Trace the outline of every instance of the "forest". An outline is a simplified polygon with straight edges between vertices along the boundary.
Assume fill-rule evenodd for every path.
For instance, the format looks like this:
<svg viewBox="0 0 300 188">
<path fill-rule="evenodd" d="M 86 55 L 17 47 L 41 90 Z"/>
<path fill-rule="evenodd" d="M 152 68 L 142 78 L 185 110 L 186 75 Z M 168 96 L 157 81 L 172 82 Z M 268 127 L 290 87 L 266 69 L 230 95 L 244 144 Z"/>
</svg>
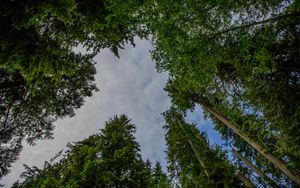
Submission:
<svg viewBox="0 0 300 188">
<path fill-rule="evenodd" d="M 300 0 L 254 0 L 236 1 L 208 0 L 71 0 L 41 1 L 35 0 L 2 0 L 0 4 L 0 179 L 9 174 L 11 166 L 18 160 L 24 144 L 34 145 L 37 141 L 52 139 L 56 121 L 75 116 L 76 110 L 83 106 L 86 99 L 100 90 L 95 82 L 96 68 L 95 57 L 106 48 L 122 61 L 119 52 L 127 45 L 135 46 L 135 39 L 152 40 L 153 48 L 150 52 L 158 73 L 168 73 L 168 80 L 164 88 L 171 100 L 171 108 L 163 112 L 166 146 L 167 166 L 163 167 L 158 161 L 155 165 L 142 158 L 140 145 L 135 136 L 136 127 L 128 116 L 124 114 L 113 116 L 104 123 L 104 128 L 98 132 L 81 141 L 69 144 L 64 150 L 49 158 L 41 168 L 24 164 L 25 169 L 20 180 L 14 183 L 11 187 L 40 187 L 44 188 L 61 187 L 142 187 L 163 188 L 174 187 L 183 188 L 194 187 L 198 188 L 265 187 L 300 187 Z M 203 110 L 201 117 L 212 120 L 214 128 L 221 136 L 227 147 L 210 143 L 206 132 L 200 131 L 195 124 L 187 121 L 187 113 L 199 107 Z M 87 51 L 82 53 L 73 49 L 80 46 Z"/>
</svg>

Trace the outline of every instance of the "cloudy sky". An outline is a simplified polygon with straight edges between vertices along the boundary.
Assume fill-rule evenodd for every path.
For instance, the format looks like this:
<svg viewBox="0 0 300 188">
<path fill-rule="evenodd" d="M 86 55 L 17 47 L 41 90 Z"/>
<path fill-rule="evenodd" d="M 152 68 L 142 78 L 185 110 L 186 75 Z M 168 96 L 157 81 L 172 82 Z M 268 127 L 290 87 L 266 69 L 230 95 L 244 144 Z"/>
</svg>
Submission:
<svg viewBox="0 0 300 188">
<path fill-rule="evenodd" d="M 85 104 L 76 113 L 76 117 L 62 119 L 57 121 L 53 140 L 40 141 L 34 146 L 25 146 L 18 161 L 14 163 L 10 174 L 2 179 L 2 183 L 8 187 L 19 178 L 20 173 L 24 171 L 23 164 L 30 166 L 35 166 L 42 167 L 44 161 L 47 161 L 59 151 L 66 148 L 66 143 L 82 140 L 90 135 L 95 133 L 101 128 L 103 128 L 104 122 L 114 115 L 125 114 L 130 117 L 137 128 L 136 137 L 141 146 L 143 159 L 149 158 L 152 162 L 160 161 L 164 167 L 166 163 L 164 132 L 162 128 L 164 121 L 161 114 L 169 108 L 170 104 L 170 100 L 163 89 L 167 79 L 167 73 L 160 74 L 156 73 L 154 63 L 151 59 L 149 51 L 153 48 L 150 41 L 140 40 L 136 40 L 136 47 L 126 46 L 125 49 L 120 51 L 120 59 L 116 58 L 110 51 L 104 50 L 95 60 L 98 62 L 96 79 L 97 85 L 100 91 L 94 94 L 92 98 L 87 98 Z M 213 131 L 209 121 L 201 119 L 201 111 L 198 107 L 195 112 L 191 113 L 188 118 L 191 122 L 196 122 L 202 130 L 208 131 L 209 137 L 213 138 L 211 144 L 219 140 L 218 135 Z"/>
</svg>

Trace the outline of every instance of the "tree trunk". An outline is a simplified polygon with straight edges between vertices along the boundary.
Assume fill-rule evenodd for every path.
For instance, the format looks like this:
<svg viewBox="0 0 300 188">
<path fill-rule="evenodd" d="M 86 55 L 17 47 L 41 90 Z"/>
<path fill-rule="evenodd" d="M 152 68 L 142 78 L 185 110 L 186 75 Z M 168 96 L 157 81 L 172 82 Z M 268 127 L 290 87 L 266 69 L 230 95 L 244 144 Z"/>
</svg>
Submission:
<svg viewBox="0 0 300 188">
<path fill-rule="evenodd" d="M 220 114 L 207 104 L 201 103 L 204 108 L 210 113 L 214 116 L 220 121 L 222 122 L 236 134 L 238 135 L 249 144 L 254 148 L 262 155 L 267 159 L 285 174 L 298 185 L 300 186 L 300 174 L 294 171 L 289 170 L 284 162 L 272 154 L 270 153 L 264 152 L 262 148 L 258 143 L 254 141 L 243 133 L 233 124 L 227 119 Z"/>
<path fill-rule="evenodd" d="M 283 15 L 267 19 L 260 21 L 247 24 L 231 28 L 215 33 L 212 38 L 213 38 L 221 34 L 223 34 L 236 30 L 238 30 L 254 26 L 270 22 L 284 19 L 290 17 L 296 17 L 300 16 L 300 12 L 294 12 L 294 13 Z"/>
<path fill-rule="evenodd" d="M 201 166 L 204 170 L 205 173 L 208 178 L 209 178 L 209 174 L 207 170 L 207 168 L 204 162 L 201 158 L 195 147 L 193 143 L 190 139 L 188 139 L 189 145 L 190 145 L 198 160 Z M 176 118 L 183 132 L 185 132 L 183 127 L 181 123 L 177 117 Z"/>
<path fill-rule="evenodd" d="M 279 186 L 267 176 L 259 169 L 255 166 L 249 161 L 238 152 L 238 151 L 234 149 L 232 150 L 235 155 L 241 160 L 249 167 L 254 171 L 267 182 L 270 186 L 275 188 L 279 188 Z"/>
<path fill-rule="evenodd" d="M 237 177 L 244 183 L 245 187 L 251 188 L 255 188 L 256 186 L 248 179 L 243 175 L 240 173 L 236 175 L 238 176 Z"/>
</svg>

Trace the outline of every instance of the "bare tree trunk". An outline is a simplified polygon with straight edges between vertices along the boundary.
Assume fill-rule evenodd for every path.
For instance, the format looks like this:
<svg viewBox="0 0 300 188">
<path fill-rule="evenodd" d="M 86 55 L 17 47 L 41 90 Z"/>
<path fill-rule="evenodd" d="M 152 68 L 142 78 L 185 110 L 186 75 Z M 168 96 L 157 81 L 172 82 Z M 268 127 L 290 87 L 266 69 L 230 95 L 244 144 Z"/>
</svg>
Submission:
<svg viewBox="0 0 300 188">
<path fill-rule="evenodd" d="M 272 163 L 285 174 L 299 186 L 300 186 L 300 174 L 294 171 L 289 170 L 284 162 L 272 154 L 270 153 L 264 152 L 261 146 L 239 130 L 238 128 L 227 119 L 220 114 L 207 104 L 201 103 L 204 108 L 210 113 L 214 116 L 220 121 L 222 122 L 236 134 L 238 135 L 249 144 L 254 148 L 262 155 Z"/>
<path fill-rule="evenodd" d="M 204 162 L 201 158 L 195 147 L 193 143 L 190 139 L 188 139 L 189 145 L 190 145 L 198 160 L 201 166 L 204 170 L 205 173 L 208 178 L 209 178 L 209 174 L 207 170 L 207 168 Z M 176 118 L 183 132 L 185 132 L 183 127 L 181 123 L 177 117 Z"/>
<path fill-rule="evenodd" d="M 238 176 L 237 177 L 244 183 L 245 187 L 251 188 L 255 188 L 256 186 L 248 179 L 243 175 L 240 173 L 236 175 Z"/>
<path fill-rule="evenodd" d="M 241 160 L 249 167 L 254 171 L 267 182 L 270 186 L 275 188 L 279 188 L 279 186 L 267 176 L 259 169 L 255 166 L 249 161 L 238 152 L 238 151 L 234 149 L 232 150 L 235 155 Z"/>
</svg>

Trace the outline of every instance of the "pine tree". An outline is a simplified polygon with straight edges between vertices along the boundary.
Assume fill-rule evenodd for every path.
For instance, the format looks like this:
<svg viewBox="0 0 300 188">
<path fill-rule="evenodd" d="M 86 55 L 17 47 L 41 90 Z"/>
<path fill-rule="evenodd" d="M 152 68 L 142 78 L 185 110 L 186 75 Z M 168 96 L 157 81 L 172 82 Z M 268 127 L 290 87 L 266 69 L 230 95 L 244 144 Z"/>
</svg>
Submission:
<svg viewBox="0 0 300 188">
<path fill-rule="evenodd" d="M 94 81 L 95 70 L 93 58 L 104 48 L 110 49 L 118 57 L 118 49 L 123 48 L 126 42 L 134 45 L 134 36 L 145 37 L 147 34 L 146 30 L 139 26 L 138 11 L 143 2 L 131 0 L 126 1 L 94 0 L 47 1 L 27 0 L 23 1 L 0 1 L 0 110 L 0 178 L 7 173 L 10 166 L 17 158 L 22 148 L 21 142 L 25 139 L 30 144 L 39 139 L 47 139 L 51 138 L 54 120 L 68 116 L 73 116 L 76 109 L 83 105 L 84 98 L 92 95 L 92 91 L 97 91 Z M 80 46 L 86 51 L 85 55 L 73 49 Z"/>
<path fill-rule="evenodd" d="M 200 133 L 198 129 L 193 124 L 189 124 L 184 121 L 183 116 L 179 111 L 174 108 L 172 108 L 164 114 L 166 121 L 165 127 L 167 131 L 166 137 L 168 149 L 167 152 L 169 165 L 168 167 L 174 183 L 182 187 L 239 187 L 240 183 L 237 178 L 238 178 L 234 173 L 234 169 L 226 159 L 225 154 L 217 147 L 212 148 L 209 146 L 205 135 Z"/>
<path fill-rule="evenodd" d="M 139 144 L 135 140 L 134 134 L 135 132 L 135 127 L 125 115 L 120 115 L 108 120 L 105 124 L 105 128 L 101 129 L 100 133 L 91 136 L 81 141 L 74 144 L 69 144 L 67 151 L 59 162 L 53 163 L 46 162 L 43 170 L 34 167 L 30 168 L 26 166 L 26 170 L 22 175 L 27 178 L 22 183 L 16 182 L 13 187 L 100 187 L 156 187 L 171 187 L 168 178 L 163 171 L 162 173 L 161 167 L 158 162 L 152 169 L 150 162 L 144 162 L 141 157 Z"/>
<path fill-rule="evenodd" d="M 149 17 L 148 24 L 155 34 L 155 48 L 152 54 L 157 64 L 158 71 L 166 71 L 170 73 L 170 78 L 166 88 L 174 104 L 184 111 L 189 110 L 200 104 L 199 99 L 211 104 L 226 117 L 236 124 L 239 130 L 260 145 L 264 152 L 271 153 L 285 163 L 284 168 L 292 171 L 290 175 L 294 181 L 297 181 L 299 172 L 299 120 L 298 100 L 299 96 L 299 28 L 299 2 L 268 1 L 248 1 L 238 4 L 231 2 L 210 2 L 204 3 L 199 1 L 189 2 L 176 2 L 169 4 L 164 1 L 161 3 L 157 2 L 156 6 L 148 11 L 156 13 L 160 16 Z M 228 134 L 232 135 L 232 131 L 223 131 L 224 135 Z M 168 10 L 167 5 L 173 8 Z M 164 26 L 159 25 L 161 22 Z"/>
<path fill-rule="evenodd" d="M 263 172 L 254 165 L 244 157 L 236 150 L 233 150 L 233 153 L 242 161 L 250 168 L 266 181 L 270 186 L 277 188 L 279 188 L 279 186 L 267 176 L 266 176 L 264 172 Z"/>
</svg>

